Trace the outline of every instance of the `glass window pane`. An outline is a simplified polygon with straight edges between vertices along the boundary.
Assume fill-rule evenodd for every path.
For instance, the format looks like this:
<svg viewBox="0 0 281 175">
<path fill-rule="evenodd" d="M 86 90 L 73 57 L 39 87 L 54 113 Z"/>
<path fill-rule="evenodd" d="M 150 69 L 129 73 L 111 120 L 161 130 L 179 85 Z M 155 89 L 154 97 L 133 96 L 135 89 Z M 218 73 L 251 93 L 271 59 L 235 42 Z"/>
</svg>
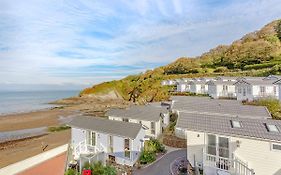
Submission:
<svg viewBox="0 0 281 175">
<path fill-rule="evenodd" d="M 207 153 L 212 155 L 216 155 L 216 136 L 214 135 L 208 135 L 208 140 Z"/>
<path fill-rule="evenodd" d="M 229 156 L 229 139 L 224 137 L 219 137 L 219 156 L 222 157 L 228 158 Z"/>
</svg>

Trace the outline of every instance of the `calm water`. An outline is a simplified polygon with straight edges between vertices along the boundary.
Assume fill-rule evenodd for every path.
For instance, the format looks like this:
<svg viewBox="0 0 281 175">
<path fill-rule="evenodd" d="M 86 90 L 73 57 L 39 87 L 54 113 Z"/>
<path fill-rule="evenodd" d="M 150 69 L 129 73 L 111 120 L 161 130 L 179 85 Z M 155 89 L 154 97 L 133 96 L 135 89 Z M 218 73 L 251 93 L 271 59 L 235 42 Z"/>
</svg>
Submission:
<svg viewBox="0 0 281 175">
<path fill-rule="evenodd" d="M 29 92 L 0 92 L 0 115 L 12 113 L 16 113 L 25 112 L 53 107 L 53 105 L 50 105 L 46 103 L 51 102 L 60 99 L 78 95 L 78 91 L 31 91 Z"/>
</svg>

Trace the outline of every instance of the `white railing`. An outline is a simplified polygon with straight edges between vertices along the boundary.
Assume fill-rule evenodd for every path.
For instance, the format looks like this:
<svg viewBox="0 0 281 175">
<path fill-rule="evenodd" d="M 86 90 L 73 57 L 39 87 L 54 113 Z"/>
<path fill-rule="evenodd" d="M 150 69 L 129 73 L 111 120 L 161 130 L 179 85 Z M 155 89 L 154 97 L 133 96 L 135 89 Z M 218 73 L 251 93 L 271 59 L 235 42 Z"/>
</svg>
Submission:
<svg viewBox="0 0 281 175">
<path fill-rule="evenodd" d="M 219 93 L 219 96 L 222 97 L 236 97 L 236 94 L 232 92 L 225 91 L 221 91 L 223 92 Z"/>
<path fill-rule="evenodd" d="M 91 153 L 95 154 L 99 152 L 101 152 L 100 149 L 95 146 L 93 146 L 85 143 L 87 142 L 83 141 L 79 143 L 74 149 L 74 153 L 75 157 L 79 157 L 81 153 L 82 154 L 87 154 Z"/>
<path fill-rule="evenodd" d="M 237 158 L 235 160 L 234 158 L 233 165 L 233 174 L 238 175 L 255 175 L 255 174 L 254 170 L 249 168 L 247 164 L 247 163 L 242 162 L 242 161 Z"/>
<path fill-rule="evenodd" d="M 227 158 L 219 157 L 213 155 L 205 154 L 205 157 L 204 166 L 214 167 L 222 170 L 227 170 L 227 171 L 231 169 L 231 160 Z"/>
<path fill-rule="evenodd" d="M 239 160 L 236 156 L 234 160 L 227 158 L 225 158 L 208 154 L 205 154 L 204 157 L 204 166 L 211 167 L 221 170 L 226 171 L 234 175 L 255 175 L 254 170 L 249 168 L 247 164 L 240 160 Z"/>
</svg>

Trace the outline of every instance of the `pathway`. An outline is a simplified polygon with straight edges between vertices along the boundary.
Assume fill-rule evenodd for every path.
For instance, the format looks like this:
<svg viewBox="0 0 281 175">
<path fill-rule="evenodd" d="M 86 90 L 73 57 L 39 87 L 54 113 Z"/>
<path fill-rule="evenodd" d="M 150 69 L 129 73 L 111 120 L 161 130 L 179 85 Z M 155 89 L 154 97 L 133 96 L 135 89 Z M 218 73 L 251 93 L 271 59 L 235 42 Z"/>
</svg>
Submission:
<svg viewBox="0 0 281 175">
<path fill-rule="evenodd" d="M 156 162 L 145 168 L 137 170 L 134 171 L 133 175 L 170 175 L 170 165 L 176 158 L 186 156 L 186 149 L 179 149 L 181 150 L 177 150 L 169 152 L 166 155 Z"/>
</svg>

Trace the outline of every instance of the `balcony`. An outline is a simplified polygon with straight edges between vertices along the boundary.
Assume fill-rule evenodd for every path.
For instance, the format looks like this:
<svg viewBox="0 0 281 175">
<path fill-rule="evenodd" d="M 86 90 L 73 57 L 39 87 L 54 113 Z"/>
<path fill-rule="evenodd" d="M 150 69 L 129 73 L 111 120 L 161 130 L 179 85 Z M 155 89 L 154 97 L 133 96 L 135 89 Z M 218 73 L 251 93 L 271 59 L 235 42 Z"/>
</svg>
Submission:
<svg viewBox="0 0 281 175">
<path fill-rule="evenodd" d="M 255 175 L 254 170 L 249 168 L 247 164 L 240 160 L 236 157 L 233 159 L 226 158 L 212 155 L 208 154 L 204 154 L 204 159 L 203 164 L 205 173 L 208 174 L 220 174 L 239 175 Z"/>
<path fill-rule="evenodd" d="M 74 158 L 77 159 L 79 158 L 81 154 L 95 154 L 100 152 L 103 151 L 99 149 L 95 146 L 93 146 L 85 143 L 87 142 L 83 141 L 79 143 L 74 149 Z"/>
</svg>

